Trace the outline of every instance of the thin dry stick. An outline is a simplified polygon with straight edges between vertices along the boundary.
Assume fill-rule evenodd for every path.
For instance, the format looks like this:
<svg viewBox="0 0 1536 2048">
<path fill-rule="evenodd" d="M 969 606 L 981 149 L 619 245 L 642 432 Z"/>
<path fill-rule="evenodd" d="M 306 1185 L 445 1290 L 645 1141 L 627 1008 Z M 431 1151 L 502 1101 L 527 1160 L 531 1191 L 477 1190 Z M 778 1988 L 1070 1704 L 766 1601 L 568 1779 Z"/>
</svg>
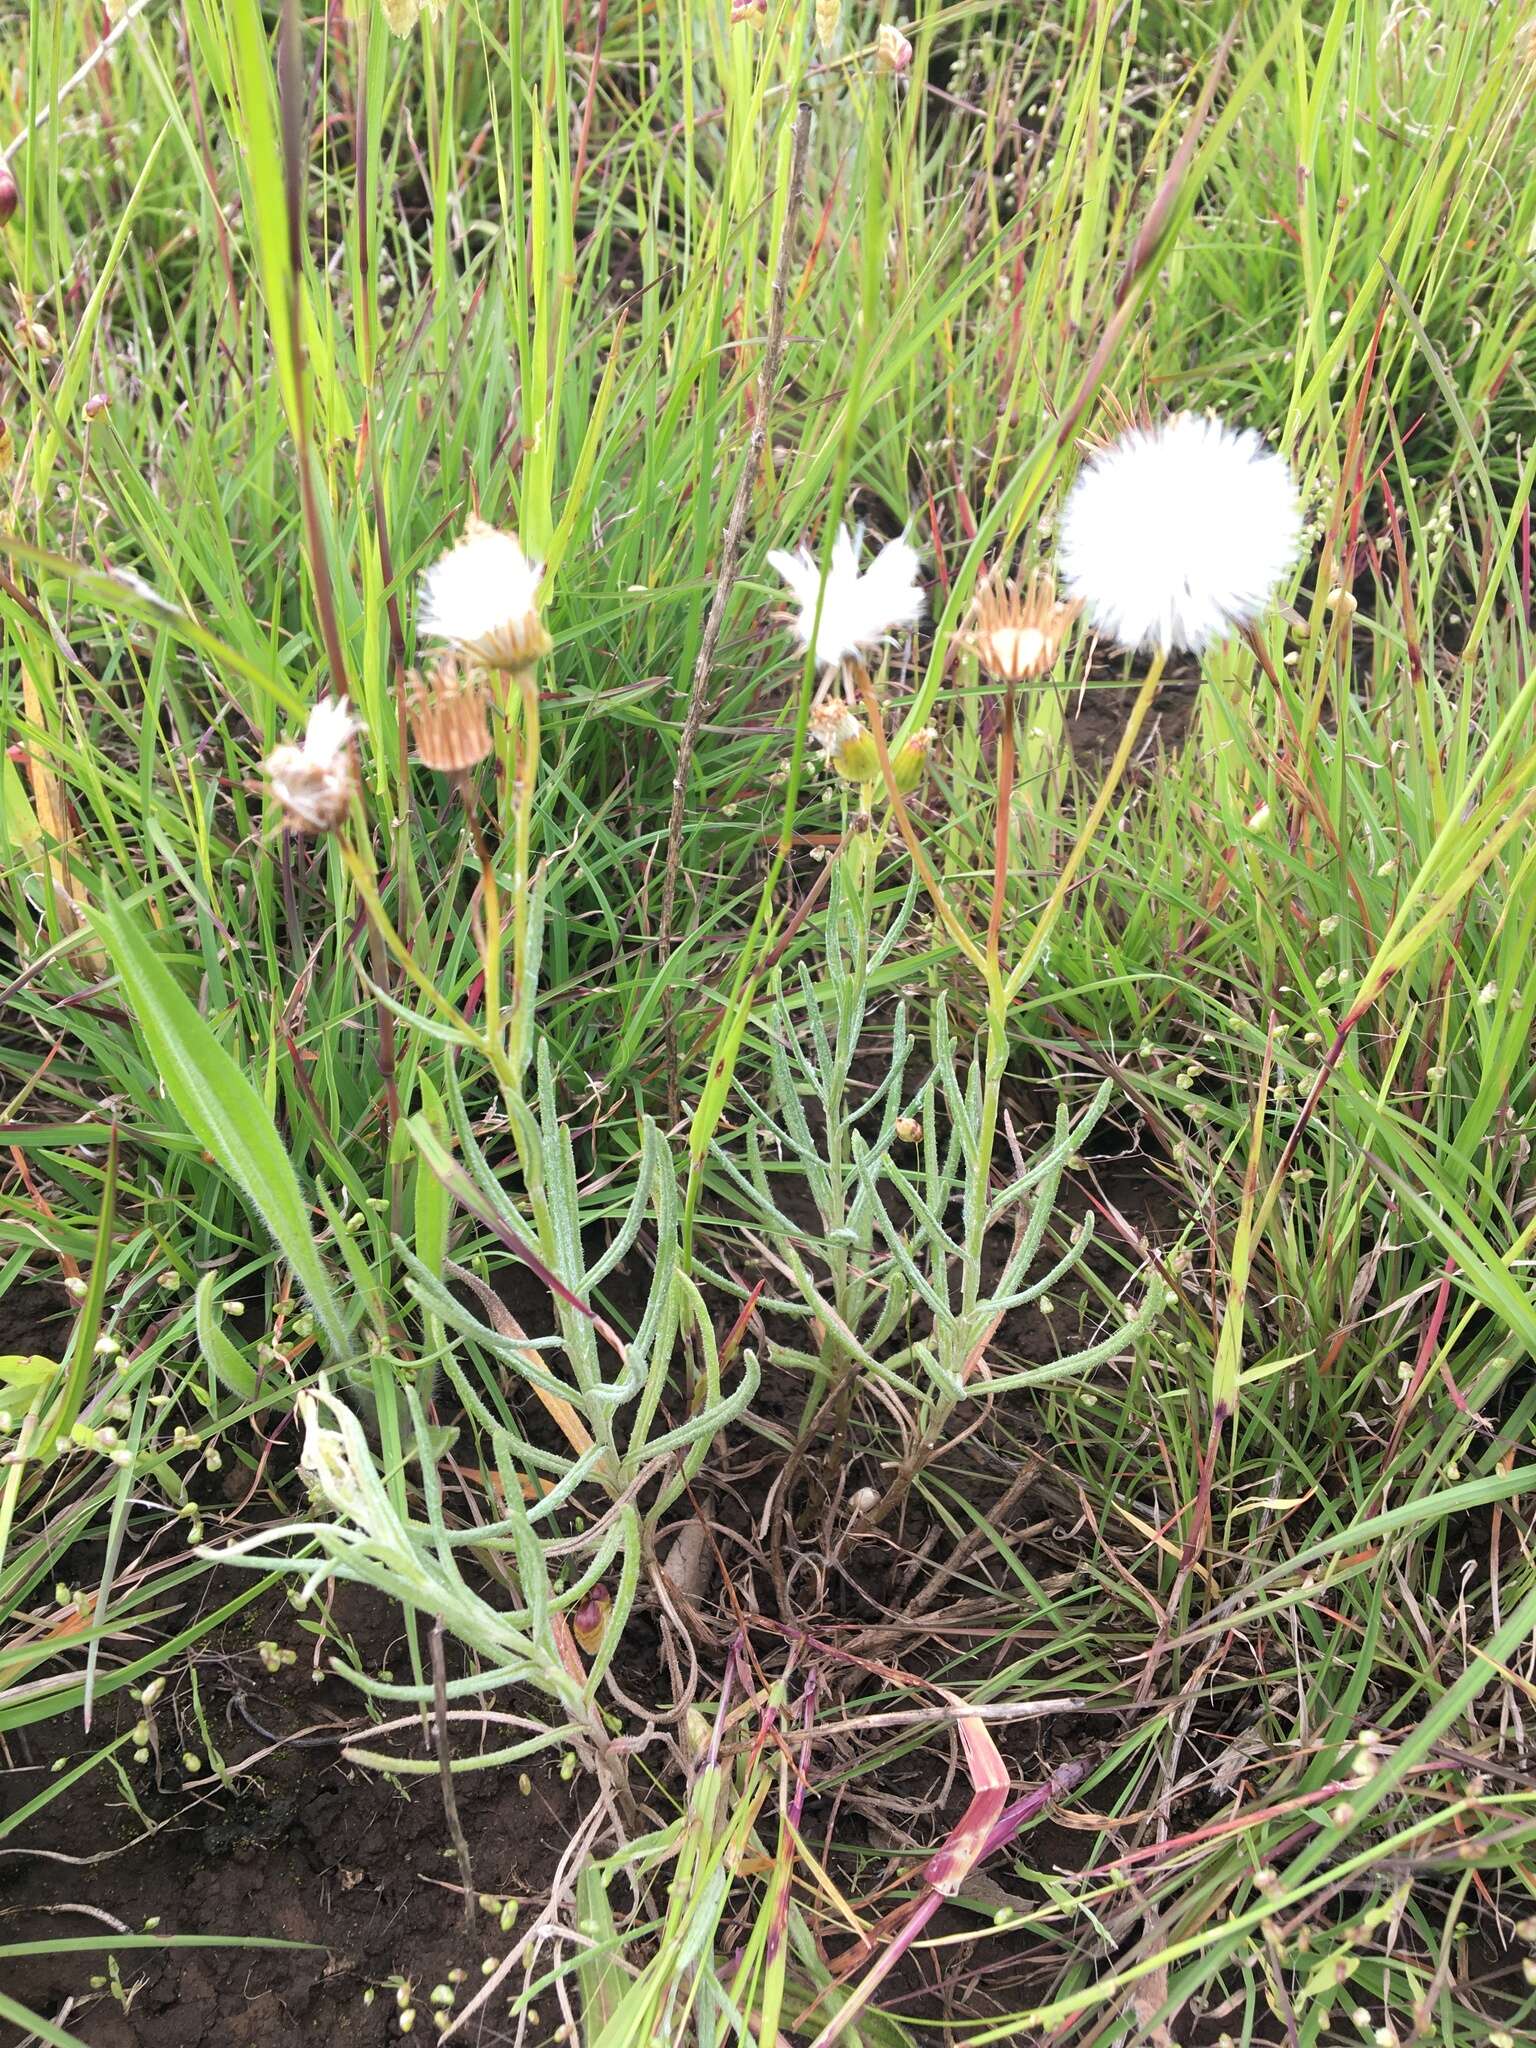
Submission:
<svg viewBox="0 0 1536 2048">
<path fill-rule="evenodd" d="M 457 1857 L 461 1877 L 463 1915 L 466 1931 L 473 1934 L 475 1927 L 476 1893 L 469 1850 L 459 1814 L 450 1758 L 443 1622 L 440 1616 L 435 1622 L 430 1636 L 430 1652 L 433 1678 L 435 1739 L 442 1799 L 448 1829 Z"/>
<path fill-rule="evenodd" d="M 717 582 L 702 634 L 680 738 L 668 827 L 667 853 L 657 954 L 664 974 L 672 944 L 684 814 L 692 757 L 705 712 L 709 676 L 730 592 L 752 490 L 766 446 L 769 412 L 783 350 L 785 304 L 794 239 L 793 230 L 801 199 L 811 120 L 811 105 L 802 102 L 796 116 L 781 244 L 770 293 L 769 320 L 759 375 L 753 425 L 723 537 Z M 675 1125 L 681 1114 L 675 1013 L 670 986 L 663 989 L 662 1006 L 669 1120 Z"/>
</svg>

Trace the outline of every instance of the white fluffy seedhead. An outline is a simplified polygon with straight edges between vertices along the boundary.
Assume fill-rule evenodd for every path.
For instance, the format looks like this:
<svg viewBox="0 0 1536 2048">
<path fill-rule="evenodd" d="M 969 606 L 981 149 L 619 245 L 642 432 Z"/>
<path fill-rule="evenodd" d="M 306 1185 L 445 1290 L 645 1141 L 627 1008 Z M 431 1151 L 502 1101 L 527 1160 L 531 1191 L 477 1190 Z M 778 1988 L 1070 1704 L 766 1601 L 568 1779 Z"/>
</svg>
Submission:
<svg viewBox="0 0 1536 2048">
<path fill-rule="evenodd" d="M 428 569 L 422 578 L 418 634 L 435 638 L 490 667 L 509 670 L 525 667 L 548 651 L 550 643 L 540 615 L 541 567 L 526 556 L 517 537 L 471 516 L 461 540 Z"/>
<path fill-rule="evenodd" d="M 1201 651 L 1260 618 L 1297 562 L 1302 528 L 1300 501 L 1289 464 L 1251 430 L 1236 430 L 1215 419 L 1184 413 L 1149 428 L 1133 428 L 1087 463 L 1069 494 L 1062 522 L 1058 562 L 1068 597 L 1082 605 L 1091 628 L 1129 649 Z"/>
<path fill-rule="evenodd" d="M 261 765 L 268 785 L 289 829 L 300 834 L 316 834 L 336 830 L 347 816 L 357 785 L 352 742 L 360 727 L 350 710 L 347 697 L 319 701 L 310 710 L 303 742 L 279 744 Z"/>
<path fill-rule="evenodd" d="M 821 575 L 819 562 L 809 549 L 771 551 L 767 559 L 788 585 L 800 608 L 792 626 L 802 645 L 809 645 L 814 626 L 816 658 L 827 668 L 879 649 L 896 630 L 916 624 L 922 613 L 925 595 L 917 579 L 920 557 L 903 537 L 886 543 L 861 575 L 858 562 L 863 529 L 840 528 L 835 540 L 817 627 L 816 614 Z"/>
</svg>

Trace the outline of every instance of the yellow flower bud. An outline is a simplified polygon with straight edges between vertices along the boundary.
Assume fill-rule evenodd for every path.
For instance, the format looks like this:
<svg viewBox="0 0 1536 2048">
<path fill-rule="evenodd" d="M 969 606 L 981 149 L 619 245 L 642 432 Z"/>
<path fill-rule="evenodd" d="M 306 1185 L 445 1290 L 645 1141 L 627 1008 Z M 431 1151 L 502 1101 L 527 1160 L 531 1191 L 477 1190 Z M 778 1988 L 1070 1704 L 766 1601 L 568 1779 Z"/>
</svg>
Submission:
<svg viewBox="0 0 1536 2048">
<path fill-rule="evenodd" d="M 874 740 L 867 730 L 860 728 L 858 735 L 839 748 L 832 758 L 835 771 L 845 779 L 862 784 L 875 783 L 880 777 L 880 771 L 878 751 Z"/>
<path fill-rule="evenodd" d="M 894 781 L 899 792 L 904 795 L 914 789 L 924 774 L 929 754 L 937 736 L 935 728 L 928 727 L 919 731 L 898 750 L 892 765 Z"/>
</svg>

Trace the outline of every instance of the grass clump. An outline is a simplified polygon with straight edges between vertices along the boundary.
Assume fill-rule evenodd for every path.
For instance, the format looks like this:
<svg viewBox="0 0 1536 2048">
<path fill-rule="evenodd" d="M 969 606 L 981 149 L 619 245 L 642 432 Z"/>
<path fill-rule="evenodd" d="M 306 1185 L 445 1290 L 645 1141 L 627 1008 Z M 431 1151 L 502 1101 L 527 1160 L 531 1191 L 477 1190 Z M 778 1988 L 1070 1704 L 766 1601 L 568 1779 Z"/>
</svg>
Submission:
<svg viewBox="0 0 1536 2048">
<path fill-rule="evenodd" d="M 343 15 L 147 1 L 112 22 L 41 6 L 16 25 L 0 246 L 12 316 L 4 343 L 0 1189 L 0 1732 L 21 1793 L 0 1828 L 7 2024 L 51 2043 L 146 2037 L 213 1950 L 213 2003 L 319 1996 L 272 1887 L 233 1926 L 214 1883 L 219 1844 L 251 1831 L 345 1984 L 341 2041 L 512 2026 L 534 2040 L 1176 2039 L 1518 2042 L 1533 2026 L 1530 1788 L 1533 1082 L 1531 181 L 1536 47 L 1517 10 L 1255 0 L 1236 10 L 927 3 L 898 25 L 861 4 L 360 7 Z M 1258 430 L 1295 479 L 1298 533 L 1280 589 L 1222 607 L 1223 632 L 1114 630 L 1059 539 L 1074 482 L 1131 428 L 1190 411 Z M 397 1945 L 352 1918 L 387 1858 L 284 1862 L 323 1803 L 337 1844 L 361 1814 L 429 1815 Z M 1196 492 L 1148 508 L 1147 557 L 1223 509 Z M 84 1919 L 63 1857 L 104 1852 L 109 1813 L 130 1821 Z M 796 642 L 770 553 L 793 565 Z"/>
</svg>

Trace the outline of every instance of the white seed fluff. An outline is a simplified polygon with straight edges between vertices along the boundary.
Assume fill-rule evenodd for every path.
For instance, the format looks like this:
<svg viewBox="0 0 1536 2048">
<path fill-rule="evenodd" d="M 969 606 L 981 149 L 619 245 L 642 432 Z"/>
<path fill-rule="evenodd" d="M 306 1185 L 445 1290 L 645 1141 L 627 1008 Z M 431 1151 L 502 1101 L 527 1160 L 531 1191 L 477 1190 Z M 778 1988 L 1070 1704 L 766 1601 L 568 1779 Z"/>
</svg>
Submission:
<svg viewBox="0 0 1536 2048">
<path fill-rule="evenodd" d="M 1128 649 L 1200 651 L 1261 617 L 1299 557 L 1302 525 L 1300 501 L 1289 464 L 1251 430 L 1236 430 L 1217 420 L 1184 412 L 1147 429 L 1134 428 L 1088 462 L 1068 495 L 1060 536 L 1059 567 L 1068 596 L 1081 601 L 1090 627 Z"/>
<path fill-rule="evenodd" d="M 275 748 L 262 764 L 271 792 L 291 830 L 310 834 L 334 830 L 346 816 L 355 790 L 355 774 L 350 742 L 361 728 L 351 712 L 346 696 L 318 701 L 310 711 L 302 744 L 284 743 Z"/>
<path fill-rule="evenodd" d="M 922 614 L 925 594 L 916 579 L 919 566 L 917 551 L 902 537 L 884 545 L 862 575 L 858 569 L 863 529 L 840 528 L 834 544 L 818 628 L 815 617 L 821 581 L 820 564 L 808 548 L 770 551 L 767 560 L 788 585 L 800 608 L 792 626 L 802 645 L 809 645 L 814 628 L 816 658 L 826 668 L 881 647 L 897 629 L 915 624 Z"/>
<path fill-rule="evenodd" d="M 539 612 L 540 565 L 528 559 L 517 537 L 472 517 L 461 540 L 424 572 L 417 629 L 421 635 L 439 638 L 495 666 L 513 666 L 526 657 L 529 640 L 542 640 Z"/>
<path fill-rule="evenodd" d="M 336 698 L 327 698 L 319 701 L 312 707 L 307 720 L 304 744 L 304 751 L 316 765 L 330 768 L 343 756 L 361 727 L 351 710 L 347 695 Z"/>
</svg>

